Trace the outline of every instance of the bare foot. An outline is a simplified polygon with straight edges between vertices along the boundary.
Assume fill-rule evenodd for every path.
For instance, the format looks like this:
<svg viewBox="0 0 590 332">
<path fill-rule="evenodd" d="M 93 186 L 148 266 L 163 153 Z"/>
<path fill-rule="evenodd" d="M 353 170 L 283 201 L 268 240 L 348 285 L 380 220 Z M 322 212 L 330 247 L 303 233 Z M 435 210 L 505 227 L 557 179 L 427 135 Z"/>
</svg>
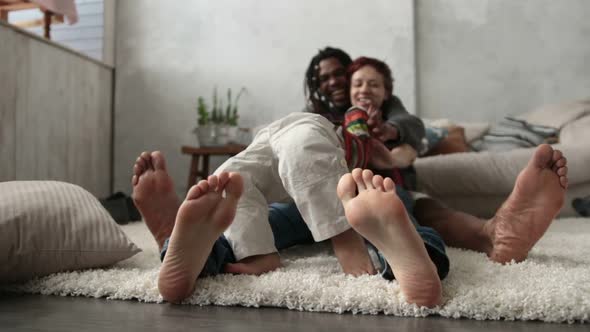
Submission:
<svg viewBox="0 0 590 332">
<path fill-rule="evenodd" d="M 134 202 L 137 207 L 150 231 L 161 249 L 164 242 L 171 234 L 178 209 L 180 205 L 180 201 L 174 191 L 174 187 L 173 182 L 167 171 L 164 156 L 158 151 L 153 152 L 143 152 L 137 159 L 133 168 L 134 174 L 132 178 L 133 192 L 132 196 Z"/>
<path fill-rule="evenodd" d="M 543 235 L 563 205 L 568 182 L 567 175 L 567 163 L 566 159 L 559 150 L 555 150 L 549 145 L 545 144 L 539 146 L 526 167 L 522 170 L 517 178 L 514 188 L 508 199 L 500 208 L 494 217 L 486 222 L 484 230 L 490 238 L 493 246 L 488 255 L 493 261 L 504 263 L 514 260 L 519 262 L 525 259 L 532 248 Z"/>
<path fill-rule="evenodd" d="M 259 275 L 276 269 L 282 267 L 279 254 L 277 253 L 270 253 L 272 254 L 259 255 L 247 257 L 235 263 L 229 263 L 225 265 L 224 271 L 225 273 L 244 274 Z"/>
<path fill-rule="evenodd" d="M 372 263 L 364 238 L 351 228 L 331 238 L 331 242 L 334 253 L 340 264 L 344 273 L 356 276 L 367 274 L 372 275 L 378 273 L 377 272 Z"/>
<path fill-rule="evenodd" d="M 166 301 L 177 303 L 191 295 L 194 290 L 197 278 L 203 268 L 208 256 L 215 241 L 232 222 L 235 214 L 238 201 L 243 191 L 243 180 L 239 174 L 223 172 L 217 176 L 213 175 L 206 180 L 202 180 L 190 189 L 185 200 L 180 206 L 168 247 L 159 275 L 158 286 L 160 293 Z M 222 196 L 225 190 L 225 197 Z"/>
<path fill-rule="evenodd" d="M 338 185 L 337 192 L 344 205 L 346 216 L 352 227 L 360 234 L 376 246 L 384 255 L 390 265 L 403 293 L 406 297 L 407 301 L 422 306 L 432 307 L 441 303 L 442 297 L 442 287 L 435 267 L 428 255 L 423 241 L 412 224 L 403 204 L 395 192 L 394 182 L 388 178 L 384 179 L 368 170 L 354 169 L 351 174 L 347 174 L 342 177 Z"/>
</svg>

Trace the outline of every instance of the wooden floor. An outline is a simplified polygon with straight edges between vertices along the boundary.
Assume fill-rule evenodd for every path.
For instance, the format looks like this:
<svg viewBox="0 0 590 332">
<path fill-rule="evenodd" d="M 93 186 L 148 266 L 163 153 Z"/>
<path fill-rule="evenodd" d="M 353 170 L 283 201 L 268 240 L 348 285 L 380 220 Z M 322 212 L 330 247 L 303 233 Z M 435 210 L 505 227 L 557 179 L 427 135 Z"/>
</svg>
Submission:
<svg viewBox="0 0 590 332">
<path fill-rule="evenodd" d="M 66 297 L 35 295 L 11 295 L 1 294 L 0 299 L 0 331 L 58 331 L 62 332 L 77 331 L 123 331 L 127 332 L 174 331 L 238 331 L 242 332 L 289 331 L 463 331 L 509 331 L 532 332 L 567 331 L 589 331 L 590 325 L 549 324 L 538 322 L 516 322 L 494 321 L 459 320 L 438 317 L 418 318 L 403 318 L 379 315 L 377 316 L 302 312 L 276 308 L 256 308 L 176 305 L 139 303 L 134 301 L 119 301 L 78 297 Z"/>
</svg>

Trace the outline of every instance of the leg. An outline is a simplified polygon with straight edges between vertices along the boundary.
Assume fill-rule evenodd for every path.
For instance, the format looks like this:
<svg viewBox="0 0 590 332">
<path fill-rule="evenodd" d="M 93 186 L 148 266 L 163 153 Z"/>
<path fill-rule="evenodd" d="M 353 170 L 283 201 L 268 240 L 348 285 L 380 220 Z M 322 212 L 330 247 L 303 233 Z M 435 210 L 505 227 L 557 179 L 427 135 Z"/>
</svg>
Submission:
<svg viewBox="0 0 590 332">
<path fill-rule="evenodd" d="M 429 198 L 421 198 L 415 201 L 414 214 L 416 219 L 421 226 L 426 226 L 434 229 L 440 234 L 444 241 L 448 246 L 472 250 L 487 253 L 491 252 L 492 244 L 490 237 L 484 231 L 484 227 L 485 220 L 460 211 L 451 209 L 435 199 Z"/>
<path fill-rule="evenodd" d="M 282 266 L 280 260 L 275 243 L 271 227 L 268 222 L 268 204 L 265 196 L 258 188 L 252 178 L 254 176 L 252 172 L 247 173 L 249 174 L 244 173 L 243 181 L 244 185 L 244 192 L 237 207 L 236 217 L 234 221 L 224 234 L 230 245 L 237 261 L 234 263 L 225 264 L 224 273 L 249 274 L 259 275 L 273 270 Z M 228 169 L 233 169 L 233 165 L 229 165 Z"/>
<path fill-rule="evenodd" d="M 390 265 L 403 293 L 408 301 L 423 306 L 433 307 L 440 304 L 442 299 L 442 288 L 436 268 L 430 259 L 424 244 L 412 223 L 403 204 L 396 194 L 394 184 L 391 179 L 373 175 L 372 171 L 356 169 L 351 174 L 347 174 L 342 177 L 338 186 L 338 195 L 343 203 L 348 220 L 352 227 L 381 251 Z"/>
<path fill-rule="evenodd" d="M 292 127 L 289 131 L 274 137 L 272 145 L 277 157 L 279 176 L 286 191 L 293 200 L 312 234 L 315 241 L 330 239 L 335 253 L 345 273 L 356 275 L 367 273 L 375 273 L 366 245 L 362 237 L 352 230 L 345 216 L 345 212 L 341 202 L 336 194 L 336 190 L 340 177 L 348 172 L 346 161 L 338 139 L 333 130 L 333 125 L 323 120 L 312 123 Z"/>
<path fill-rule="evenodd" d="M 135 203 L 151 233 L 161 249 L 164 242 L 171 235 L 180 202 L 174 191 L 174 187 L 172 179 L 167 172 L 165 160 L 163 156 L 158 150 L 154 152 L 143 152 L 137 159 L 133 168 L 134 174 L 132 178 L 133 192 L 132 196 Z"/>
<path fill-rule="evenodd" d="M 212 176 L 207 180 L 203 180 L 190 189 L 185 200 L 180 207 L 170 239 L 170 243 L 159 274 L 158 287 L 161 294 L 166 301 L 173 302 L 179 302 L 191 295 L 196 284 L 196 280 L 204 265 L 215 241 L 231 223 L 235 215 L 237 203 L 243 191 L 242 177 L 236 173 L 227 173 L 223 172 L 216 176 Z M 225 191 L 226 196 L 221 195 Z"/>
<path fill-rule="evenodd" d="M 568 182 L 567 175 L 567 161 L 559 150 L 553 150 L 550 145 L 543 144 L 536 149 L 528 164 L 519 174 L 512 192 L 507 200 L 490 220 L 483 220 L 467 214 L 449 209 L 430 199 L 421 199 L 416 202 L 415 214 L 420 224 L 431 227 L 438 231 L 448 245 L 484 252 L 493 260 L 501 263 L 524 260 L 534 245 L 542 236 L 563 205 Z"/>
</svg>

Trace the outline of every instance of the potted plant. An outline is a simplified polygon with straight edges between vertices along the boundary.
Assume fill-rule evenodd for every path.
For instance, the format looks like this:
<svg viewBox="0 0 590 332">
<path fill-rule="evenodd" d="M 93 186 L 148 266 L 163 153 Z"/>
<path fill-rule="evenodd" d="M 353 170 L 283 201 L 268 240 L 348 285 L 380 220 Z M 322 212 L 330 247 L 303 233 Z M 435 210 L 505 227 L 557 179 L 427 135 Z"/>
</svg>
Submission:
<svg viewBox="0 0 590 332">
<path fill-rule="evenodd" d="M 193 131 L 198 135 L 199 144 L 203 146 L 212 145 L 224 145 L 231 142 L 236 142 L 238 139 L 238 102 L 243 92 L 245 92 L 245 88 L 241 89 L 233 101 L 231 88 L 227 90 L 227 104 L 224 108 L 223 101 L 218 98 L 217 87 L 213 89 L 212 102 L 212 106 L 210 112 L 203 97 L 198 98 L 197 112 L 198 114 L 198 127 Z"/>
<path fill-rule="evenodd" d="M 238 112 L 238 103 L 240 98 L 242 94 L 245 90 L 245 88 L 241 88 L 239 92 L 236 96 L 232 103 L 232 91 L 230 87 L 227 93 L 227 104 L 225 112 L 225 117 L 228 128 L 227 130 L 230 143 L 231 142 L 236 142 L 238 139 L 238 121 L 239 117 Z"/>
<path fill-rule="evenodd" d="M 200 146 L 208 146 L 216 144 L 216 132 L 215 128 L 211 122 L 211 117 L 206 103 L 203 97 L 198 97 L 197 104 L 197 114 L 198 112 L 197 122 L 198 126 L 193 131 L 197 136 L 198 141 Z"/>
</svg>

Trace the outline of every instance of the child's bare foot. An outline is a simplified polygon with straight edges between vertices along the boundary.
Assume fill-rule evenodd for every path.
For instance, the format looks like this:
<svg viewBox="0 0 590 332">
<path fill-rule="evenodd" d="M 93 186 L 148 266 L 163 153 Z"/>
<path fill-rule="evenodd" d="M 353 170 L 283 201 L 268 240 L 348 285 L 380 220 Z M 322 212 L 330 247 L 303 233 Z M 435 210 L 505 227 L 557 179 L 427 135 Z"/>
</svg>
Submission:
<svg viewBox="0 0 590 332">
<path fill-rule="evenodd" d="M 545 144 L 538 147 L 528 164 L 519 174 L 512 192 L 507 200 L 501 207 L 493 218 L 486 222 L 484 230 L 492 241 L 492 247 L 488 255 L 492 260 L 502 263 L 509 262 L 513 259 L 518 262 L 526 259 L 528 253 L 545 232 L 563 205 L 568 182 L 567 175 L 567 163 L 566 159 L 559 150 L 555 150 L 550 146 Z"/>
<path fill-rule="evenodd" d="M 158 283 L 159 291 L 165 300 L 174 303 L 179 302 L 191 295 L 196 284 L 196 280 L 204 265 L 215 241 L 232 222 L 235 214 L 238 201 L 243 191 L 243 180 L 239 174 L 223 172 L 217 176 L 213 175 L 206 180 L 202 180 L 190 189 L 178 212 L 166 254 L 160 271 Z M 222 196 L 225 190 L 225 197 Z"/>
<path fill-rule="evenodd" d="M 367 274 L 372 275 L 378 273 L 374 267 L 367 248 L 364 238 L 352 228 L 331 238 L 332 248 L 341 266 L 344 273 L 356 276 Z"/>
<path fill-rule="evenodd" d="M 403 204 L 395 192 L 395 186 L 392 180 L 388 178 L 384 179 L 368 170 L 354 169 L 351 174 L 347 174 L 342 177 L 338 185 L 337 192 L 344 205 L 346 216 L 352 227 L 360 234 L 376 246 L 384 255 L 390 265 L 403 293 L 406 297 L 407 301 L 422 306 L 432 307 L 441 303 L 442 297 L 442 287 L 435 267 L 429 257 L 424 244 L 411 222 Z"/>
<path fill-rule="evenodd" d="M 272 254 L 259 255 L 247 257 L 235 263 L 229 263 L 225 265 L 224 271 L 225 273 L 244 274 L 259 275 L 276 269 L 282 267 L 279 254 L 277 253 L 270 253 Z"/>
<path fill-rule="evenodd" d="M 173 181 L 167 172 L 165 160 L 163 156 L 158 150 L 154 152 L 143 152 L 137 159 L 133 168 L 133 175 L 132 179 L 133 191 L 132 197 L 146 224 L 161 249 L 164 242 L 171 235 L 180 202 L 174 191 Z"/>
</svg>

